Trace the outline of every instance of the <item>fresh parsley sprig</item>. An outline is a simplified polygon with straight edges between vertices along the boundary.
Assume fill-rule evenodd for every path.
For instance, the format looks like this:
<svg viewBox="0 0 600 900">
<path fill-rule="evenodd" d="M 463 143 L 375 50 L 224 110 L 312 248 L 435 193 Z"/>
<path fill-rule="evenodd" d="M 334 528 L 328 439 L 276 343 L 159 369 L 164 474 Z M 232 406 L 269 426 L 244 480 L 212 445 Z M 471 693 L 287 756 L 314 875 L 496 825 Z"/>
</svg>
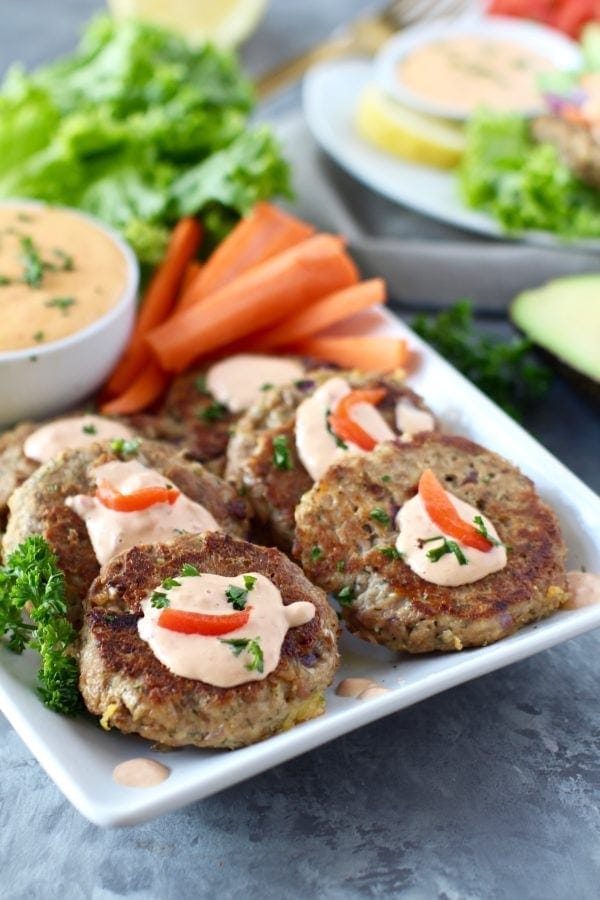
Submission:
<svg viewBox="0 0 600 900">
<path fill-rule="evenodd" d="M 463 299 L 434 317 L 420 315 L 413 320 L 412 325 L 415 331 L 484 392 L 515 418 L 520 418 L 524 410 L 548 389 L 552 377 L 549 369 L 535 362 L 530 355 L 532 344 L 526 339 L 514 338 L 508 341 L 503 341 L 477 330 L 473 323 L 473 313 L 471 301 Z"/>
<path fill-rule="evenodd" d="M 39 652 L 42 664 L 38 673 L 38 691 L 45 705 L 55 711 L 70 715 L 74 714 L 82 707 L 77 685 L 79 676 L 77 662 L 71 650 L 77 634 L 67 618 L 64 575 L 58 567 L 56 558 L 43 538 L 37 534 L 29 537 L 14 550 L 4 566 L 0 567 L 0 636 L 8 635 L 8 648 L 18 653 L 29 647 Z M 23 610 L 27 607 L 31 622 L 23 621 Z"/>
</svg>

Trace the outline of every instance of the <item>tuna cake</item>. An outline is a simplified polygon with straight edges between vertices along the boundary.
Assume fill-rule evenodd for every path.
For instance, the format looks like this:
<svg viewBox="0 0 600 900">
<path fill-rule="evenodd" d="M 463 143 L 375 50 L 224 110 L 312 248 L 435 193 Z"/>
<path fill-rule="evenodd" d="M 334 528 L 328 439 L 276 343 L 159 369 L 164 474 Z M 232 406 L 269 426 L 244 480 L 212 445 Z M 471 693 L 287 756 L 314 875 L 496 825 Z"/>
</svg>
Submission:
<svg viewBox="0 0 600 900">
<path fill-rule="evenodd" d="M 294 550 L 310 579 L 338 598 L 348 630 L 368 641 L 385 645 L 392 650 L 419 653 L 489 644 L 552 612 L 566 600 L 565 549 L 555 513 L 537 496 L 532 482 L 502 457 L 462 437 L 421 433 L 410 443 L 385 443 L 366 456 L 354 456 L 331 467 L 323 479 L 304 496 L 296 512 L 297 530 Z M 454 538 L 456 521 L 441 527 L 438 508 L 432 521 L 423 502 L 423 485 L 432 479 L 460 519 L 461 539 Z"/>
<path fill-rule="evenodd" d="M 400 377 L 370 375 L 357 371 L 349 372 L 319 369 L 307 373 L 306 378 L 270 391 L 242 417 L 229 444 L 226 477 L 237 485 L 250 499 L 259 521 L 267 526 L 275 543 L 287 551 L 292 545 L 295 525 L 294 511 L 302 496 L 335 460 L 348 454 L 372 449 L 378 441 L 395 439 L 400 432 L 407 440 L 413 432 L 435 428 L 434 418 L 421 398 L 404 385 Z M 346 408 L 343 418 L 339 412 L 344 403 Z M 361 416 L 354 419 L 354 410 L 360 410 Z"/>
<path fill-rule="evenodd" d="M 182 532 L 221 529 L 245 538 L 249 525 L 249 505 L 229 485 L 167 444 L 139 440 L 106 442 L 63 452 L 38 468 L 10 497 L 9 518 L 2 544 L 4 559 L 29 535 L 39 534 L 47 541 L 65 575 L 70 618 L 77 625 L 81 615 L 81 602 L 102 563 L 133 544 L 171 538 Z"/>
<path fill-rule="evenodd" d="M 331 682 L 339 663 L 337 647 L 338 622 L 323 592 L 308 581 L 300 569 L 276 549 L 267 549 L 215 532 L 197 536 L 185 535 L 167 543 L 133 548 L 117 557 L 102 569 L 86 596 L 80 655 L 80 690 L 90 712 L 101 717 L 102 724 L 174 747 L 191 745 L 207 748 L 235 748 L 252 744 L 324 712 L 324 691 Z M 181 632 L 157 624 L 167 612 L 179 616 L 184 608 L 186 616 L 198 619 L 200 630 Z M 236 620 L 247 615 L 248 623 L 235 629 L 206 632 L 206 620 Z M 158 594 L 158 608 L 151 605 Z"/>
<path fill-rule="evenodd" d="M 8 501 L 13 491 L 29 477 L 42 463 L 47 461 L 62 450 L 71 447 L 88 445 L 102 439 L 115 438 L 134 438 L 139 430 L 130 428 L 126 422 L 74 411 L 71 415 L 54 418 L 41 422 L 24 422 L 5 432 L 0 435 L 0 534 L 5 530 L 8 513 Z"/>
<path fill-rule="evenodd" d="M 242 414 L 261 394 L 266 387 L 286 383 L 303 376 L 305 366 L 299 360 L 289 357 L 275 357 L 256 354 L 238 354 L 196 369 L 176 377 L 154 416 L 167 439 L 174 439 L 183 444 L 189 455 L 220 475 L 224 470 L 226 452 L 232 430 Z M 153 417 L 143 416 L 142 421 Z"/>
</svg>

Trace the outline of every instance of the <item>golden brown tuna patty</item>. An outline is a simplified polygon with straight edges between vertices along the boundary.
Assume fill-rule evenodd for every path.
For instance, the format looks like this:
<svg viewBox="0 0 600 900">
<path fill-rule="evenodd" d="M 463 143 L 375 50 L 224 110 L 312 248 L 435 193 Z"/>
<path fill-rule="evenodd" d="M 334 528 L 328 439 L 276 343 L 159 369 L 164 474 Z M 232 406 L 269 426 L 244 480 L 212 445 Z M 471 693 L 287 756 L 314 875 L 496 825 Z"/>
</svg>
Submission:
<svg viewBox="0 0 600 900">
<path fill-rule="evenodd" d="M 423 400 L 405 385 L 400 377 L 367 374 L 357 371 L 337 371 L 319 369 L 307 373 L 306 378 L 288 386 L 268 391 L 264 398 L 242 417 L 230 442 L 225 476 L 246 491 L 259 520 L 268 527 L 275 544 L 288 551 L 293 542 L 295 525 L 294 516 L 295 509 L 303 494 L 312 487 L 313 481 L 301 462 L 297 452 L 295 438 L 295 416 L 298 406 L 322 384 L 334 376 L 340 376 L 346 379 L 352 388 L 386 388 L 386 395 L 377 408 L 391 427 L 395 428 L 395 410 L 397 402 L 404 397 L 420 409 L 429 411 Z M 278 468 L 274 461 L 274 439 L 284 437 L 289 454 L 291 469 Z"/>
<path fill-rule="evenodd" d="M 464 438 L 422 433 L 409 444 L 385 443 L 367 456 L 356 456 L 330 468 L 324 478 L 304 496 L 296 512 L 297 522 L 295 552 L 311 580 L 334 594 L 345 588 L 343 615 L 350 630 L 362 638 L 398 650 L 416 653 L 488 644 L 553 611 L 566 599 L 565 550 L 555 513 L 539 499 L 531 481 L 505 459 Z M 389 548 L 394 547 L 398 533 L 394 523 L 398 509 L 417 492 L 418 479 L 425 468 L 432 468 L 448 490 L 484 513 L 496 527 L 501 540 L 509 546 L 507 567 L 472 584 L 455 587 L 436 586 L 420 578 L 400 559 L 389 558 Z M 373 510 L 381 510 L 384 515 L 371 516 Z"/>
<path fill-rule="evenodd" d="M 183 536 L 169 543 L 134 548 L 106 565 L 92 585 L 85 603 L 85 620 L 81 635 L 80 688 L 88 709 L 122 731 L 135 733 L 169 746 L 194 745 L 200 747 L 233 748 L 251 744 L 324 712 L 324 690 L 331 682 L 339 663 L 337 647 L 338 622 L 323 592 L 309 583 L 299 568 L 277 550 L 259 547 L 218 532 L 199 536 Z M 316 615 L 309 623 L 287 630 L 278 667 L 264 679 L 225 689 L 172 674 L 154 655 L 148 645 L 138 635 L 137 626 L 143 598 L 166 578 L 178 575 L 184 563 L 195 565 L 199 571 L 232 577 L 245 572 L 258 572 L 269 578 L 281 592 L 285 604 L 300 600 L 309 601 L 316 606 Z"/>
<path fill-rule="evenodd" d="M 225 456 L 232 429 L 239 416 L 215 400 L 206 388 L 206 365 L 179 376 L 174 379 L 163 401 L 156 410 L 153 418 L 159 422 L 167 437 L 180 442 L 189 455 L 217 474 L 221 475 L 225 465 Z"/>
<path fill-rule="evenodd" d="M 8 514 L 8 501 L 14 490 L 18 487 L 39 467 L 40 463 L 27 457 L 24 452 L 24 445 L 27 438 L 40 428 L 52 422 L 86 414 L 83 410 L 77 409 L 56 417 L 35 422 L 26 421 L 5 432 L 0 435 L 0 535 L 5 530 Z M 142 415 L 135 417 L 111 417 L 112 420 L 128 426 L 138 436 L 152 439 L 168 437 L 168 427 L 157 419 L 149 415 Z"/>
<path fill-rule="evenodd" d="M 81 617 L 81 603 L 93 579 L 98 575 L 99 567 L 83 519 L 66 505 L 65 498 L 79 494 L 93 494 L 96 486 L 91 471 L 94 467 L 113 460 L 134 458 L 144 465 L 159 471 L 187 496 L 207 508 L 224 530 L 245 538 L 248 531 L 250 510 L 246 500 L 238 496 L 233 488 L 195 462 L 191 461 L 168 445 L 143 440 L 133 456 L 113 450 L 109 441 L 89 447 L 66 451 L 38 468 L 12 495 L 9 501 L 9 520 L 2 544 L 4 559 L 30 534 L 41 534 L 57 556 L 59 565 L 65 575 L 70 616 L 76 624 Z"/>
</svg>

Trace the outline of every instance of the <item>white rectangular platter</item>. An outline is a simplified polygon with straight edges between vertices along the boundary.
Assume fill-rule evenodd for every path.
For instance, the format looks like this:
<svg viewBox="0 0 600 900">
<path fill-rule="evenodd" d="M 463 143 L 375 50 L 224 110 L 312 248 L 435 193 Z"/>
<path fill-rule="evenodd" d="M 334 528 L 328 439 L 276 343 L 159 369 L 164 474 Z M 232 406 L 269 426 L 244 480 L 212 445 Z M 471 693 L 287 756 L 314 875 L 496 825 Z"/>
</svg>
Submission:
<svg viewBox="0 0 600 900">
<path fill-rule="evenodd" d="M 347 676 L 367 677 L 382 683 L 390 692 L 367 701 L 336 697 L 333 685 L 327 696 L 327 712 L 321 717 L 254 746 L 234 751 L 180 750 L 167 755 L 153 752 L 149 743 L 113 732 L 105 733 L 89 720 L 71 720 L 46 710 L 35 694 L 36 657 L 30 652 L 19 658 L 0 646 L 0 708 L 55 783 L 82 814 L 97 825 L 112 826 L 137 824 L 219 791 L 359 727 L 464 682 L 524 658 L 600 626 L 600 604 L 579 610 L 559 611 L 546 620 L 526 628 L 511 637 L 488 647 L 452 654 L 412 658 L 369 645 L 345 634 L 341 643 L 343 664 L 335 683 Z M 556 509 L 570 553 L 569 568 L 600 572 L 600 499 L 521 428 L 391 314 L 385 313 L 375 330 L 405 336 L 421 361 L 407 383 L 423 396 L 441 419 L 445 430 L 463 434 L 507 457 L 534 480 L 542 497 Z M 114 765 L 136 756 L 159 759 L 171 769 L 168 779 L 154 788 L 136 789 L 121 787 L 111 779 Z"/>
</svg>

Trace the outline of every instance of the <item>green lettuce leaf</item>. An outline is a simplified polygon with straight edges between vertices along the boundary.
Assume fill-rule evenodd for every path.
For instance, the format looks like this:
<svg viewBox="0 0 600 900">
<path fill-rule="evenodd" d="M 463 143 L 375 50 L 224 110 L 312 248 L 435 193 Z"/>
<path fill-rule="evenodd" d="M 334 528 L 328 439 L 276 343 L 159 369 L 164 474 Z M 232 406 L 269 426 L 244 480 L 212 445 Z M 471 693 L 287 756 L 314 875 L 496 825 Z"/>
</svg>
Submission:
<svg viewBox="0 0 600 900">
<path fill-rule="evenodd" d="M 163 253 L 169 229 L 182 214 L 201 215 L 208 238 L 206 249 L 223 236 L 256 201 L 289 192 L 289 171 L 275 140 L 267 129 L 248 129 L 248 117 L 253 101 L 251 85 L 241 72 L 234 56 L 209 45 L 191 48 L 182 38 L 154 25 L 133 22 L 117 23 L 103 16 L 89 25 L 75 53 L 28 75 L 17 69 L 10 72 L 0 91 L 0 197 L 29 197 L 83 208 L 121 231 L 131 242 L 143 263 L 155 263 Z"/>
<path fill-rule="evenodd" d="M 519 116 L 481 111 L 472 117 L 467 127 L 467 144 L 459 172 L 459 186 L 464 201 L 471 207 L 484 210 L 494 216 L 508 233 L 517 233 L 524 230 L 542 230 L 552 232 L 567 239 L 600 237 L 600 192 L 580 181 L 561 160 L 556 149 L 548 144 L 536 144 L 530 136 L 527 120 Z"/>
</svg>

